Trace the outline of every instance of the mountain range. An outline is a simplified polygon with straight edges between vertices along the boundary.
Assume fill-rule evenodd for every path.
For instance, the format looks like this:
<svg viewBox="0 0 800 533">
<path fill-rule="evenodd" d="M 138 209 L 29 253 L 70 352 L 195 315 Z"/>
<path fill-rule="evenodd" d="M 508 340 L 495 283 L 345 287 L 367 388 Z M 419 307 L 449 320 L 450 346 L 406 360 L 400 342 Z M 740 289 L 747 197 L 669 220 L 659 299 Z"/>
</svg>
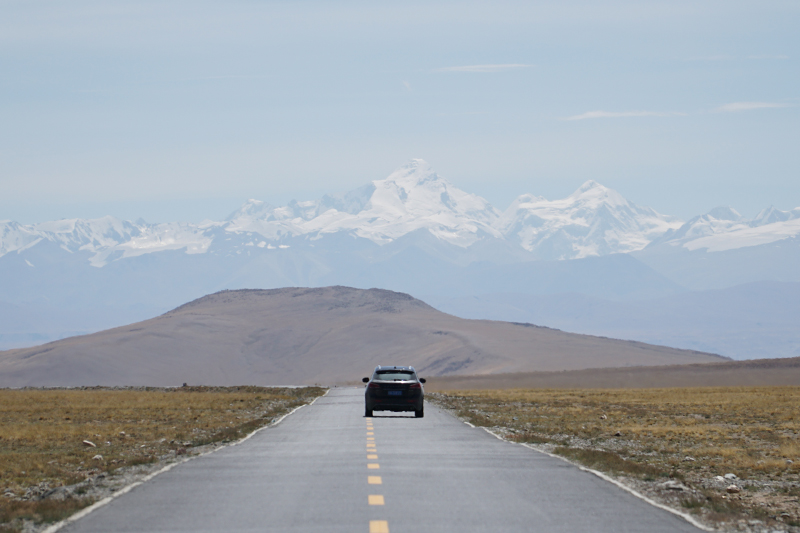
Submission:
<svg viewBox="0 0 800 533">
<path fill-rule="evenodd" d="M 587 297 L 600 309 L 607 302 L 636 302 L 637 324 L 648 321 L 647 304 L 669 298 L 673 309 L 693 305 L 698 294 L 751 283 L 800 283 L 800 207 L 786 212 L 769 207 L 750 220 L 723 206 L 685 222 L 630 202 L 617 192 L 590 180 L 565 199 L 551 200 L 524 193 L 502 212 L 480 197 L 458 189 L 421 160 L 412 160 L 388 176 L 350 192 L 278 207 L 251 199 L 224 220 L 198 223 L 125 221 L 110 216 L 93 220 L 73 219 L 27 225 L 0 220 L 0 349 L 34 344 L 150 318 L 203 295 L 227 289 L 344 285 L 360 288 L 376 287 L 409 293 L 460 316 L 488 318 L 513 319 L 520 316 L 518 303 L 497 306 L 502 294 L 530 300 L 530 307 L 559 309 L 558 315 L 537 311 L 533 316 L 544 325 L 567 325 L 572 331 L 614 335 L 627 331 L 629 338 L 737 356 L 798 355 L 797 334 L 785 331 L 772 340 L 767 354 L 756 344 L 739 343 L 737 354 L 726 353 L 730 345 L 702 343 L 702 316 L 689 333 L 661 334 L 655 339 L 636 336 L 655 328 L 597 327 L 598 321 L 581 323 Z M 764 308 L 761 321 L 790 320 L 799 312 L 782 304 Z M 495 302 L 477 312 L 473 297 Z M 539 306 L 541 298 L 557 298 L 558 306 Z M 771 287 L 757 301 L 777 292 Z M 619 311 L 620 321 L 632 311 Z M 652 322 L 664 318 L 653 312 Z"/>
<path fill-rule="evenodd" d="M 690 250 L 723 251 L 775 242 L 800 235 L 800 207 L 788 212 L 769 207 L 748 221 L 731 208 L 722 207 L 686 222 L 628 201 L 617 192 L 590 180 L 565 199 L 552 201 L 529 194 L 520 195 L 505 211 L 499 211 L 483 198 L 462 191 L 434 172 L 424 160 L 413 160 L 387 177 L 345 194 L 325 196 L 319 200 L 290 203 L 278 208 L 257 200 L 249 200 L 225 220 L 192 224 L 176 222 L 156 224 L 120 220 L 110 216 L 94 220 L 72 219 L 26 225 L 0 220 L 0 256 L 13 252 L 21 254 L 47 240 L 72 253 L 83 253 L 92 266 L 98 267 L 146 254 L 178 250 L 190 255 L 221 251 L 240 253 L 257 249 L 275 250 L 312 242 L 334 235 L 346 235 L 382 246 L 421 231 L 444 243 L 466 250 L 497 240 L 508 246 L 507 260 L 561 260 L 633 252 L 658 243 Z M 493 254 L 476 260 L 489 260 Z"/>
</svg>

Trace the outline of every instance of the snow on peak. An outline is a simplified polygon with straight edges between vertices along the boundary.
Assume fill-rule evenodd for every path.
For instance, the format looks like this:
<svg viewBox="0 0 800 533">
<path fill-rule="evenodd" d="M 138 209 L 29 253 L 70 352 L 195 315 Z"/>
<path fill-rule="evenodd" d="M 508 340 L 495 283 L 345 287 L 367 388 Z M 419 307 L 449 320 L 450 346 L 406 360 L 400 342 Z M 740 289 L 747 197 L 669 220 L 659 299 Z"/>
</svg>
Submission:
<svg viewBox="0 0 800 533">
<path fill-rule="evenodd" d="M 372 210 L 379 208 L 394 212 L 398 216 L 404 217 L 413 216 L 430 216 L 444 214 L 475 217 L 484 224 L 492 224 L 499 214 L 486 200 L 476 195 L 467 193 L 453 186 L 450 182 L 436 174 L 424 160 L 415 159 L 398 169 L 385 179 L 374 181 L 375 191 L 370 200 Z"/>
<path fill-rule="evenodd" d="M 767 244 L 800 235 L 800 207 L 790 211 L 781 211 L 771 207 L 763 210 L 752 220 L 746 219 L 733 208 L 725 206 L 715 208 L 703 215 L 695 217 L 687 222 L 676 231 L 666 235 L 652 244 L 667 243 L 672 246 L 681 246 L 689 250 L 704 249 L 711 252 L 722 251 L 751 246 Z"/>
<path fill-rule="evenodd" d="M 571 196 L 578 196 L 583 195 L 587 193 L 602 194 L 608 191 L 612 191 L 594 180 L 590 179 L 580 186 Z"/>
<path fill-rule="evenodd" d="M 707 213 L 707 217 L 716 219 L 717 220 L 721 220 L 735 222 L 739 221 L 743 219 L 742 215 L 730 206 L 719 206 L 714 208 Z"/>
<path fill-rule="evenodd" d="M 228 221 L 244 218 L 256 218 L 270 211 L 275 208 L 262 201 L 254 199 L 250 199 L 244 203 L 241 207 L 229 215 L 226 219 Z"/>
<path fill-rule="evenodd" d="M 800 207 L 794 209 L 790 211 L 782 211 L 777 209 L 773 206 L 770 207 L 763 210 L 751 221 L 751 225 L 758 226 L 780 222 L 784 222 L 800 218 Z"/>
<path fill-rule="evenodd" d="M 433 170 L 431 166 L 423 159 L 413 159 L 402 165 L 388 176 L 385 180 L 400 181 L 409 180 L 419 182 L 429 179 L 440 179 Z"/>
<path fill-rule="evenodd" d="M 567 259 L 634 251 L 653 244 L 665 243 L 690 249 L 704 248 L 713 251 L 769 242 L 800 234 L 800 208 L 785 212 L 769 207 L 752 220 L 746 220 L 731 207 L 719 207 L 686 223 L 626 200 L 621 194 L 591 179 L 565 198 L 553 201 L 533 194 L 522 194 L 502 214 L 479 196 L 465 192 L 437 174 L 425 160 L 413 159 L 383 178 L 347 193 L 327 195 L 316 201 L 292 201 L 278 208 L 251 198 L 222 222 L 148 224 L 142 220 L 133 223 L 109 217 L 90 220 L 70 219 L 26 226 L 10 221 L 0 221 L 0 257 L 12 251 L 22 252 L 42 242 L 51 242 L 71 253 L 87 253 L 90 264 L 101 267 L 111 261 L 164 250 L 182 250 L 189 254 L 208 252 L 214 242 L 228 253 L 243 253 L 237 246 L 276 250 L 288 247 L 290 238 L 299 237 L 314 241 L 331 234 L 342 233 L 383 245 L 409 234 L 431 235 L 442 242 L 465 248 L 486 239 L 515 243 L 534 257 L 544 259 Z"/>
<path fill-rule="evenodd" d="M 485 233 L 501 239 L 499 232 L 492 227 L 499 214 L 486 200 L 458 189 L 434 172 L 428 163 L 420 159 L 414 159 L 392 172 L 387 178 L 376 180 L 370 184 L 345 194 L 324 196 L 321 200 L 308 202 L 290 202 L 287 206 L 260 210 L 250 215 L 248 203 L 231 217 L 226 230 L 230 232 L 252 231 L 272 240 L 290 236 L 309 235 L 313 240 L 332 233 L 347 232 L 382 245 L 409 233 L 422 229 L 447 242 L 464 247 L 471 245 Z"/>
<path fill-rule="evenodd" d="M 551 201 L 528 194 L 518 197 L 502 215 L 498 227 L 507 238 L 518 241 L 522 247 L 542 258 L 555 259 L 565 259 L 634 251 L 643 248 L 654 239 L 680 226 L 680 222 L 672 217 L 662 215 L 651 209 L 640 207 L 628 201 L 616 191 L 606 187 L 593 180 L 589 180 L 569 196 L 561 200 Z"/>
</svg>

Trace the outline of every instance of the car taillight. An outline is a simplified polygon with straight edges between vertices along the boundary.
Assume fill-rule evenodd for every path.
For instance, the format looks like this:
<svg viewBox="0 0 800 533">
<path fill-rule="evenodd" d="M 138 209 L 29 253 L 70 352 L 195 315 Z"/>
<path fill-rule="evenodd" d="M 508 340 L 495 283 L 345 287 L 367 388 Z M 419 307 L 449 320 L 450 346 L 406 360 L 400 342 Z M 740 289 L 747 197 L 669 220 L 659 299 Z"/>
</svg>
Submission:
<svg viewBox="0 0 800 533">
<path fill-rule="evenodd" d="M 379 389 L 380 387 L 378 384 L 374 383 L 371 382 L 368 386 L 369 389 Z"/>
<path fill-rule="evenodd" d="M 418 383 L 412 383 L 409 387 L 409 389 L 421 389 L 421 385 Z"/>
</svg>

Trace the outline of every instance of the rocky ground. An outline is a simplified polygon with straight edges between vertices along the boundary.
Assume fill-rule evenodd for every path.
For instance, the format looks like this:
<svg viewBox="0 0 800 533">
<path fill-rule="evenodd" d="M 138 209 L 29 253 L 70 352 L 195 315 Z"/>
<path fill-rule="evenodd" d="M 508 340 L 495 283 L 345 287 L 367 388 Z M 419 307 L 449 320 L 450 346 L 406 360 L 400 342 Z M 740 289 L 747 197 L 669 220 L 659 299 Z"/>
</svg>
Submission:
<svg viewBox="0 0 800 533">
<path fill-rule="evenodd" d="M 72 501 L 78 503 L 77 508 L 86 507 L 94 503 L 113 496 L 119 491 L 135 483 L 142 481 L 154 473 L 166 467 L 218 449 L 220 444 L 209 444 L 204 446 L 188 447 L 182 446 L 158 458 L 155 462 L 122 468 L 110 473 L 95 469 L 85 470 L 86 479 L 73 485 L 51 487 L 50 483 L 44 482 L 28 488 L 24 494 L 5 493 L 3 497 L 23 502 L 33 502 L 42 501 L 65 502 Z M 21 519 L 4 526 L 9 531 L 18 531 L 22 533 L 40 533 L 52 525 L 51 523 L 36 521 L 29 519 Z"/>
</svg>

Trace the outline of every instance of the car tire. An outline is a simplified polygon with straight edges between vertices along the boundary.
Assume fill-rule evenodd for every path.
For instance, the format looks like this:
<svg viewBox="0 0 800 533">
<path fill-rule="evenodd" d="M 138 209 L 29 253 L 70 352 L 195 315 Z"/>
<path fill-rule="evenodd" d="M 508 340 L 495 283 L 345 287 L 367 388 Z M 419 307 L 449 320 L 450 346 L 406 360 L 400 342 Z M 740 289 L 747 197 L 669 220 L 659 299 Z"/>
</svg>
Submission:
<svg viewBox="0 0 800 533">
<path fill-rule="evenodd" d="M 424 408 L 416 411 L 415 412 L 415 416 L 416 418 L 420 418 L 424 417 Z"/>
<path fill-rule="evenodd" d="M 365 417 L 372 417 L 373 415 L 373 410 L 367 409 L 365 409 Z"/>
</svg>

